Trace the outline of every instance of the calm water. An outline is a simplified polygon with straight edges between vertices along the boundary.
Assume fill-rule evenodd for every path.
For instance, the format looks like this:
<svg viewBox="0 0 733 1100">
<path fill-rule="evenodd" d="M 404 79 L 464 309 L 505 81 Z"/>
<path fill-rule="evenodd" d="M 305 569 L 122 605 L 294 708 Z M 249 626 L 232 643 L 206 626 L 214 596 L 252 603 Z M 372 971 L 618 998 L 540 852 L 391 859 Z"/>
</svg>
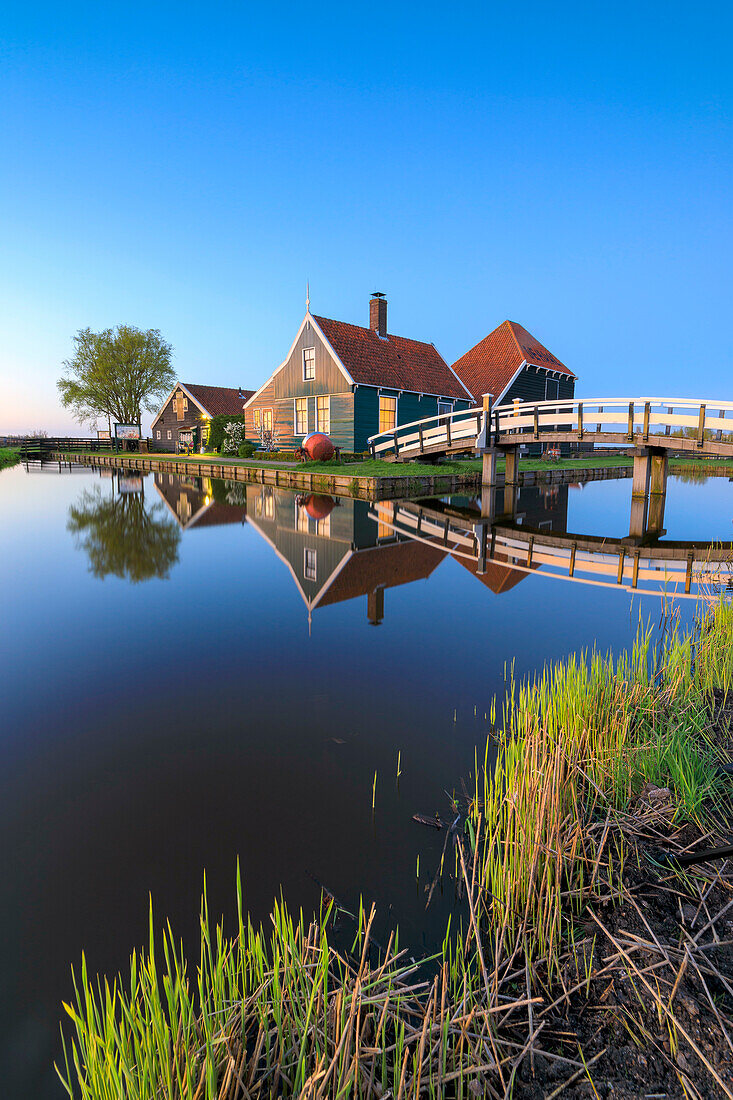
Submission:
<svg viewBox="0 0 733 1100">
<path fill-rule="evenodd" d="M 33 473 L 17 468 L 0 474 L 0 549 L 4 581 L 0 598 L 2 757 L 0 769 L 1 925 L 0 1075 L 8 1096 L 59 1097 L 52 1070 L 61 1000 L 70 996 L 70 967 L 85 949 L 93 971 L 125 971 L 131 948 L 146 940 L 149 892 L 157 913 L 193 942 L 204 868 L 213 912 L 231 913 L 236 860 L 240 859 L 247 904 L 256 920 L 265 918 L 280 888 L 293 907 L 316 908 L 321 881 L 351 910 L 362 896 L 378 903 L 382 929 L 397 921 L 414 952 L 433 946 L 454 900 L 437 892 L 425 915 L 426 886 L 437 865 L 443 837 L 412 822 L 413 813 L 448 813 L 448 794 L 472 773 L 474 746 L 483 744 L 490 697 L 502 688 L 505 665 L 514 660 L 520 676 L 582 647 L 626 647 L 640 612 L 658 621 L 661 601 L 500 568 L 484 578 L 434 547 L 394 539 L 363 502 L 310 500 L 307 507 L 290 492 L 168 477 L 100 477 L 98 472 Z M 528 525 L 620 538 L 628 531 L 629 480 L 521 492 L 519 508 Z M 666 511 L 668 539 L 733 539 L 733 485 L 721 478 L 694 485 L 671 478 Z M 376 813 L 370 803 L 377 771 Z M 399 750 L 403 776 L 395 782 Z"/>
</svg>

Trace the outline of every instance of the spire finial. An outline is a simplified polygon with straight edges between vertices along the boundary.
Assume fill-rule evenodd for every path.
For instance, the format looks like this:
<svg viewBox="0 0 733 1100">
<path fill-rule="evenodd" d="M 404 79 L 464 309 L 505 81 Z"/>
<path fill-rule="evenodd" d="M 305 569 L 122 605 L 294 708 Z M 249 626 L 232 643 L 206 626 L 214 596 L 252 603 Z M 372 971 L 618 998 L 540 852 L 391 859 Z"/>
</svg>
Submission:
<svg viewBox="0 0 733 1100">
<path fill-rule="evenodd" d="M 308 313 L 310 309 L 309 282 L 307 279 L 306 288 L 306 309 Z"/>
</svg>

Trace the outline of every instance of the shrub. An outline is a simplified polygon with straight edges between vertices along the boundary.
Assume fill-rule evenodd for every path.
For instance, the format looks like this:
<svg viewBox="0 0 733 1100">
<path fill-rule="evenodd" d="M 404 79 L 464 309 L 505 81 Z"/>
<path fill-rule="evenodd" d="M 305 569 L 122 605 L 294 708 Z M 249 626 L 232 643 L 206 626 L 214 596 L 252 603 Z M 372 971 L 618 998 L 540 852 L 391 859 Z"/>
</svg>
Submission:
<svg viewBox="0 0 733 1100">
<path fill-rule="evenodd" d="M 224 432 L 224 438 L 220 448 L 220 454 L 238 454 L 241 447 L 246 444 L 245 433 L 245 426 L 243 418 L 237 421 L 231 420 L 225 425 Z"/>
<path fill-rule="evenodd" d="M 238 449 L 239 458 L 251 458 L 255 450 L 255 444 L 250 441 L 246 441 L 241 443 Z"/>
<path fill-rule="evenodd" d="M 209 433 L 207 449 L 211 451 L 220 451 L 225 439 L 225 432 L 228 425 L 234 423 L 240 423 L 244 426 L 245 418 L 244 414 L 219 414 L 211 419 L 209 426 Z"/>
</svg>

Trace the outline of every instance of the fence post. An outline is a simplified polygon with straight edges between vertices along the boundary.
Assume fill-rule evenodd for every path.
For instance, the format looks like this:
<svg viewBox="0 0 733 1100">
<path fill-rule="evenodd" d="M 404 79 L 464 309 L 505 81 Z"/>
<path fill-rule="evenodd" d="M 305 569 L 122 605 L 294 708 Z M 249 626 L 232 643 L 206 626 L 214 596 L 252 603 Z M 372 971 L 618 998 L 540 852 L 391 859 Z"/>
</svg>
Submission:
<svg viewBox="0 0 733 1100">
<path fill-rule="evenodd" d="M 706 406 L 701 403 L 699 418 L 697 442 L 697 446 L 701 448 L 703 446 L 704 438 L 704 428 L 706 413 Z"/>
</svg>

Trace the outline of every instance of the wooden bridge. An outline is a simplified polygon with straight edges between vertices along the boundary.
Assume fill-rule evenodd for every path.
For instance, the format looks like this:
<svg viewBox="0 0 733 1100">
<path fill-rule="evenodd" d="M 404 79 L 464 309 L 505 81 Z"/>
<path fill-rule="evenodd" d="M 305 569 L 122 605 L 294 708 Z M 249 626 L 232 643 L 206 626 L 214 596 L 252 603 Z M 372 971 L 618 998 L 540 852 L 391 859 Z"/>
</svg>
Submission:
<svg viewBox="0 0 733 1100">
<path fill-rule="evenodd" d="M 540 571 L 548 577 L 648 594 L 697 598 L 705 592 L 733 591 L 733 543 L 667 542 L 641 546 L 628 539 L 613 539 L 571 533 L 549 532 L 517 524 L 509 513 L 492 519 L 481 514 L 485 509 L 462 508 L 438 502 L 403 501 L 376 503 L 370 513 L 380 526 L 400 535 L 437 547 L 447 553 L 470 562 L 480 576 L 492 562 L 526 573 Z"/>
<path fill-rule="evenodd" d="M 372 457 L 395 461 L 440 456 L 470 451 L 484 453 L 495 448 L 504 452 L 528 444 L 595 444 L 690 452 L 708 456 L 733 457 L 733 403 L 717 401 L 658 398 L 571 400 L 531 403 L 516 401 L 510 405 L 493 406 L 489 394 L 481 407 L 427 418 L 372 436 L 367 443 Z"/>
</svg>

